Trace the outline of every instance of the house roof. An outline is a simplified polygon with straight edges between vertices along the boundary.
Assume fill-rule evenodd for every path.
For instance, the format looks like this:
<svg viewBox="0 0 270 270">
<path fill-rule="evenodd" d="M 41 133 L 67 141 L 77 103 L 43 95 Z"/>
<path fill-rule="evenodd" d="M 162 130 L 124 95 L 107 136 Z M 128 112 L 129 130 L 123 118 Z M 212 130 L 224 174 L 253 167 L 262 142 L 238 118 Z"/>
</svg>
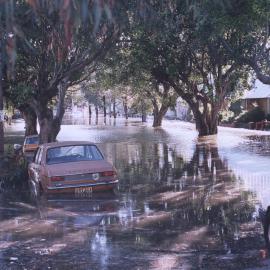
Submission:
<svg viewBox="0 0 270 270">
<path fill-rule="evenodd" d="M 243 97 L 241 98 L 244 99 L 253 99 L 266 98 L 270 98 L 270 85 L 263 84 L 263 83 L 258 80 L 256 80 L 254 88 L 249 91 L 245 92 Z"/>
</svg>

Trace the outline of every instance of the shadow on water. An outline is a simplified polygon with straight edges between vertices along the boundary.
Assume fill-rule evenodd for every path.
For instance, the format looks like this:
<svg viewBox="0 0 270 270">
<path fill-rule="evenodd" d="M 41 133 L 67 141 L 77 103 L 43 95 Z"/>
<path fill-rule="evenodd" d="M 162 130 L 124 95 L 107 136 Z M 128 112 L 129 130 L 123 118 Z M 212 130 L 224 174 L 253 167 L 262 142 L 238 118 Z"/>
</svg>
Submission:
<svg viewBox="0 0 270 270">
<path fill-rule="evenodd" d="M 42 199 L 34 206 L 28 199 L 1 196 L 0 221 L 0 269 L 17 269 L 28 268 L 31 264 L 31 269 L 201 269 L 240 269 L 258 264 L 256 252 L 264 245 L 263 241 L 260 222 L 256 220 L 255 194 L 242 189 L 241 182 L 229 168 L 227 160 L 221 157 L 215 142 L 199 141 L 193 146 L 193 153 L 190 159 L 185 158 L 178 145 L 169 143 L 169 135 L 163 130 L 151 130 L 143 126 L 137 126 L 134 134 L 127 128 L 125 134 L 121 130 L 109 135 L 100 130 L 101 145 L 106 157 L 113 162 L 118 170 L 120 182 L 118 195 L 107 193 L 95 194 L 89 198 L 62 197 Z"/>
<path fill-rule="evenodd" d="M 117 237 L 131 237 L 127 240 L 143 252 L 159 252 L 163 251 L 165 255 L 150 263 L 150 267 L 161 270 L 168 258 L 168 265 L 180 265 L 184 262 L 188 264 L 184 267 L 207 267 L 204 269 L 217 269 L 217 265 L 222 261 L 224 269 L 230 268 L 232 263 L 239 269 L 250 263 L 255 263 L 254 257 L 250 260 L 242 256 L 245 251 L 258 249 L 263 246 L 262 237 L 257 237 L 261 232 L 261 224 L 254 221 L 254 214 L 256 210 L 253 204 L 254 194 L 246 191 L 242 191 L 234 174 L 228 168 L 226 160 L 220 158 L 217 147 L 206 143 L 196 145 L 193 156 L 189 162 L 185 162 L 181 156 L 177 155 L 174 149 L 165 144 L 141 145 L 139 152 L 140 160 L 133 159 L 121 167 L 122 162 L 118 159 L 121 175 L 125 175 L 125 182 L 119 187 L 131 197 L 130 201 L 137 204 L 137 212 L 129 217 L 128 230 Z M 231 254 L 229 260 L 226 256 L 222 259 L 217 254 L 224 255 Z M 156 157 L 148 160 L 148 155 Z M 167 253 L 176 253 L 168 257 Z M 180 254 L 186 254 L 185 259 Z M 215 258 L 216 264 L 212 263 Z"/>
</svg>

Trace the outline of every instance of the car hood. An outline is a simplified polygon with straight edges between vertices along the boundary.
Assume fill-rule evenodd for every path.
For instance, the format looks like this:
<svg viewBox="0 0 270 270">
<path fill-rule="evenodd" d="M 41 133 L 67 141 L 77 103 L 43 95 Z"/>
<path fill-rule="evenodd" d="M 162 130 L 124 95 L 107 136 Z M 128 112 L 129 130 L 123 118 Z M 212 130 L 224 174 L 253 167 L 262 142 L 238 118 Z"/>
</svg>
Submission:
<svg viewBox="0 0 270 270">
<path fill-rule="evenodd" d="M 110 171 L 114 169 L 112 165 L 108 162 L 104 160 L 99 160 L 97 161 L 89 161 L 71 162 L 55 164 L 47 165 L 48 172 L 48 176 L 58 176 L 73 175 L 78 174 L 93 173 L 106 171 Z"/>
</svg>

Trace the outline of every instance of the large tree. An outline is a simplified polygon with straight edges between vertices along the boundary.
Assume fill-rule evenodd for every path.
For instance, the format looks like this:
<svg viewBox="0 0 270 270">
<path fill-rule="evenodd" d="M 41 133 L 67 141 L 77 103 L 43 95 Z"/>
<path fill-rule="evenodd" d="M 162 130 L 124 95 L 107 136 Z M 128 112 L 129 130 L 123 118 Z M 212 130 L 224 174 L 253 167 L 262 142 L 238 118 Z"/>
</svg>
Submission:
<svg viewBox="0 0 270 270">
<path fill-rule="evenodd" d="M 125 25 L 126 13 L 126 9 L 119 0 L 118 2 L 93 0 L 85 1 L 47 1 L 35 0 L 33 1 L 22 1 L 10 2 L 11 8 L 13 12 L 12 16 L 7 16 L 12 20 L 10 29 L 9 30 L 10 36 L 16 36 L 18 40 L 16 51 L 14 47 L 10 51 L 18 56 L 16 60 L 15 70 L 13 78 L 17 75 L 16 81 L 24 84 L 26 89 L 30 89 L 30 96 L 26 103 L 36 113 L 40 127 L 40 136 L 41 142 L 46 142 L 53 141 L 60 129 L 61 121 L 64 111 L 63 102 L 67 88 L 72 85 L 81 81 L 87 77 L 83 70 L 87 67 L 87 72 L 92 72 L 95 68 L 96 63 L 100 61 L 115 42 L 120 32 L 121 25 Z M 52 99 L 58 101 L 57 110 L 57 114 L 53 115 Z M 11 88 L 13 84 L 9 82 L 7 91 L 17 92 Z M 15 61 L 11 61 L 14 67 Z"/>
<path fill-rule="evenodd" d="M 12 34 L 12 20 L 13 14 L 12 3 L 9 1 L 1 1 L 0 4 L 0 155 L 4 153 L 4 109 L 4 90 L 5 86 L 4 79 L 11 74 L 13 68 L 14 58 L 14 52 L 13 54 L 15 44 L 14 43 L 14 38 Z"/>
<path fill-rule="evenodd" d="M 134 54 L 133 48 L 130 44 L 129 38 L 125 39 L 125 34 L 123 34 L 114 51 L 106 60 L 105 62 L 99 70 L 97 78 L 102 84 L 104 89 L 110 89 L 114 96 L 122 96 L 126 119 L 127 117 L 127 100 L 133 100 L 132 105 L 133 109 L 139 106 L 142 116 L 142 121 L 146 122 L 146 113 L 149 103 L 152 104 L 153 110 L 152 110 L 154 118 L 153 121 L 153 127 L 158 127 L 162 125 L 162 120 L 169 108 L 174 107 L 176 103 L 177 95 L 168 82 L 161 81 L 156 77 L 154 73 L 147 69 L 143 62 L 138 61 L 138 59 Z"/>
<path fill-rule="evenodd" d="M 215 1 L 208 1 L 202 2 L 198 5 L 181 0 L 177 1 L 154 2 L 149 8 L 155 14 L 154 21 L 148 24 L 144 21 L 132 20 L 132 30 L 127 37 L 127 43 L 131 51 L 133 61 L 139 65 L 141 69 L 147 70 L 158 82 L 169 84 L 190 107 L 194 115 L 199 136 L 209 135 L 217 133 L 217 127 L 219 112 L 225 105 L 225 100 L 229 98 L 234 91 L 241 87 L 242 83 L 247 81 L 248 73 L 243 67 L 238 60 L 233 59 L 224 46 L 221 38 L 216 33 L 214 22 L 217 18 L 217 9 L 219 8 Z M 239 42 L 229 30 L 222 34 L 233 44 Z"/>
<path fill-rule="evenodd" d="M 265 84 L 270 84 L 270 50 L 269 46 L 270 38 L 270 4 L 269 0 L 247 0 L 243 1 L 231 0 L 227 0 L 223 5 L 219 2 L 215 15 L 216 19 L 214 27 L 216 31 L 215 34 L 220 37 L 225 47 L 231 55 L 232 58 L 239 62 L 252 68 L 254 71 L 258 79 Z M 223 34 L 229 31 L 239 42 L 232 42 Z"/>
<path fill-rule="evenodd" d="M 15 81 L 15 77 L 5 90 L 5 96 L 6 100 L 12 104 L 15 107 L 20 110 L 25 121 L 25 136 L 38 134 L 37 129 L 37 116 L 35 112 L 31 106 L 29 106 L 28 102 L 31 98 L 31 95 L 32 89 L 25 84 L 23 79 L 17 72 L 16 80 Z"/>
<path fill-rule="evenodd" d="M 57 11 L 48 9 L 47 6 L 39 6 L 37 9 L 27 13 L 22 12 L 22 7 L 18 6 L 18 10 L 19 16 L 23 16 L 23 20 L 21 24 L 21 28 L 28 43 L 28 46 L 22 43 L 18 48 L 18 53 L 21 57 L 17 59 L 16 65 L 17 69 L 21 71 L 24 66 L 28 77 L 25 83 L 31 86 L 32 92 L 28 103 L 33 109 L 37 116 L 40 128 L 40 139 L 42 143 L 47 142 L 54 141 L 60 129 L 61 122 L 64 112 L 63 102 L 67 88 L 82 80 L 84 76 L 83 70 L 87 67 L 87 72 L 92 72 L 95 68 L 96 63 L 101 60 L 114 43 L 119 31 L 115 23 L 101 10 L 100 16 L 104 16 L 99 20 L 99 26 L 95 29 L 95 24 L 90 20 L 85 21 L 84 25 L 78 24 L 75 34 L 67 33 L 66 27 L 68 27 Z M 53 114 L 53 108 L 50 103 L 54 97 L 58 102 L 56 115 Z M 120 7 L 117 11 L 121 13 Z M 63 13 L 62 16 L 67 16 Z"/>
</svg>

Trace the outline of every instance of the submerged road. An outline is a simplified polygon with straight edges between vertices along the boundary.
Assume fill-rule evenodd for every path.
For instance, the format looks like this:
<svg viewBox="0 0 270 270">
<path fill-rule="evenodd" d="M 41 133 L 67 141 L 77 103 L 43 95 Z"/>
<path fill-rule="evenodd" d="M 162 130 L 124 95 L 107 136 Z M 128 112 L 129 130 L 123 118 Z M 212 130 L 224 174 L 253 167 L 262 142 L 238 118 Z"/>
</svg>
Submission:
<svg viewBox="0 0 270 270">
<path fill-rule="evenodd" d="M 64 125 L 59 135 L 58 140 L 88 140 L 98 144 L 106 157 L 117 168 L 120 181 L 118 194 L 105 193 L 95 194 L 90 198 L 66 197 L 53 197 L 40 201 L 37 205 L 30 202 L 27 190 L 0 194 L 0 269 L 154 269 L 256 269 L 261 266 L 267 265 L 268 261 L 260 258 L 259 253 L 264 246 L 261 223 L 259 219 L 259 209 L 265 209 L 270 203 L 270 133 L 237 129 L 220 128 L 218 137 L 212 136 L 198 141 L 193 125 L 176 121 L 164 121 L 163 128 L 155 129 L 136 120 L 117 120 L 115 124 L 112 119 L 107 124 L 78 126 Z M 18 123 L 7 131 L 10 142 L 23 134 L 23 124 Z"/>
</svg>

